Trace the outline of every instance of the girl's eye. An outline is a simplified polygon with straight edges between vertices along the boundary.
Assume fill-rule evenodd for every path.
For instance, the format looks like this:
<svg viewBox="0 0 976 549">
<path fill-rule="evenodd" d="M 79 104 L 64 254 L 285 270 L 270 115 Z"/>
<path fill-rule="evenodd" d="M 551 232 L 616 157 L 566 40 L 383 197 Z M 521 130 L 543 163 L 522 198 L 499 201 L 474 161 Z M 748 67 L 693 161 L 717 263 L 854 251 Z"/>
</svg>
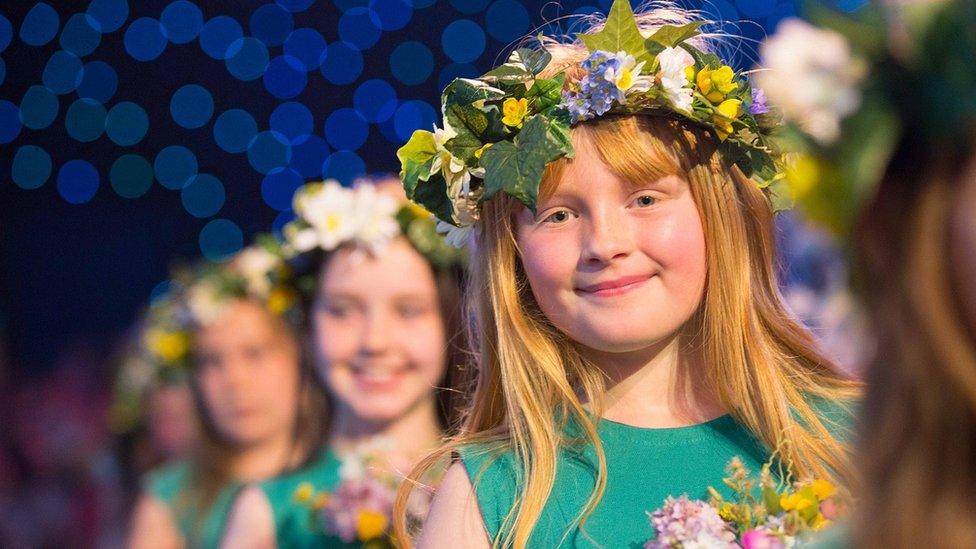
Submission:
<svg viewBox="0 0 976 549">
<path fill-rule="evenodd" d="M 566 210 L 560 210 L 551 214 L 543 220 L 544 223 L 548 223 L 559 224 L 563 223 L 569 220 L 571 216 L 570 212 Z"/>
<path fill-rule="evenodd" d="M 400 317 L 407 319 L 411 318 L 415 318 L 423 315 L 426 311 L 425 307 L 414 305 L 402 305 L 397 307 L 397 311 Z"/>
<path fill-rule="evenodd" d="M 640 208 L 644 208 L 652 206 L 658 202 L 656 198 L 650 195 L 642 195 L 635 200 L 635 204 Z"/>
<path fill-rule="evenodd" d="M 330 316 L 337 318 L 346 318 L 352 315 L 352 308 L 348 306 L 342 305 L 336 305 L 330 304 L 323 307 L 325 313 Z"/>
</svg>

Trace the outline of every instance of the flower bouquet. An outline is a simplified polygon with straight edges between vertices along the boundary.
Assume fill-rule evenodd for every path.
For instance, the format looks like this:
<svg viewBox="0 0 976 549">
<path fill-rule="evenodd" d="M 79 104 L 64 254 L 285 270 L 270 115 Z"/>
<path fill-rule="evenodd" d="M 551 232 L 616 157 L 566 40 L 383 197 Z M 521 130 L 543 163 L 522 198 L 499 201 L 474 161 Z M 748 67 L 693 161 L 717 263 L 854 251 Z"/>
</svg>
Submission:
<svg viewBox="0 0 976 549">
<path fill-rule="evenodd" d="M 758 483 L 750 477 L 749 472 L 738 458 L 734 458 L 727 467 L 728 476 L 723 480 L 733 493 L 733 499 L 725 499 L 713 488 L 709 488 L 710 501 L 691 500 L 685 494 L 678 498 L 668 497 L 662 507 L 648 514 L 656 536 L 645 544 L 645 549 L 733 548 L 755 549 L 780 549 L 793 547 L 800 537 L 826 527 L 840 512 L 835 487 L 827 481 L 819 479 L 807 482 L 796 482 L 785 487 L 773 480 L 769 463 L 763 466 Z"/>
</svg>

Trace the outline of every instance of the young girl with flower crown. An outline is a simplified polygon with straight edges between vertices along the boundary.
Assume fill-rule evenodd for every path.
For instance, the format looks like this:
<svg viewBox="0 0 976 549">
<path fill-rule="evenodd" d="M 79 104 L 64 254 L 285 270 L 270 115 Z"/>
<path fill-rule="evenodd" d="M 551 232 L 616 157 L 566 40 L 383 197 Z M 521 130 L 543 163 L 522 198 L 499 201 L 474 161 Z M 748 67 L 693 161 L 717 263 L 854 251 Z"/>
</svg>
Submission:
<svg viewBox="0 0 976 549">
<path fill-rule="evenodd" d="M 244 484 L 270 478 L 303 465 L 321 443 L 320 419 L 325 398 L 310 369 L 302 363 L 293 322 L 296 318 L 293 293 L 284 282 L 276 254 L 258 245 L 243 251 L 227 264 L 205 264 L 151 309 L 143 344 L 160 378 L 186 378 L 193 398 L 195 419 L 199 420 L 197 443 L 185 459 L 166 464 L 148 474 L 133 515 L 128 547 L 217 547 L 235 497 Z"/>
<path fill-rule="evenodd" d="M 733 457 L 754 472 L 774 454 L 786 478 L 820 478 L 844 485 L 850 470 L 844 436 L 847 403 L 858 394 L 857 384 L 842 377 L 816 348 L 813 338 L 785 309 L 776 285 L 773 213 L 783 202 L 778 158 L 768 137 L 771 121 L 760 94 L 715 55 L 698 27 L 673 10 L 653 10 L 635 19 L 626 0 L 616 1 L 603 27 L 571 44 L 547 40 L 543 50 L 519 49 L 505 64 L 476 80 L 456 80 L 443 93 L 444 130 L 416 133 L 399 152 L 406 194 L 438 215 L 452 240 L 474 240 L 469 292 L 478 377 L 460 434 L 418 467 L 418 472 L 454 456 L 418 540 L 421 547 L 541 547 L 574 546 L 635 547 L 654 537 L 647 516 L 669 496 L 707 499 L 709 486 L 722 492 L 726 466 Z M 411 533 L 400 523 L 399 539 L 409 540 Z"/>
<path fill-rule="evenodd" d="M 445 245 L 436 233 L 433 217 L 405 200 L 397 181 L 361 181 L 351 190 L 334 181 L 306 185 L 295 194 L 296 220 L 284 230 L 293 265 L 307 272 L 309 301 L 307 335 L 311 358 L 329 393 L 326 441 L 319 458 L 305 470 L 247 488 L 239 498 L 223 543 L 225 547 L 333 547 L 388 546 L 395 488 L 421 455 L 440 444 L 449 422 L 451 395 L 445 390 L 458 377 L 453 368 L 460 363 L 459 348 L 461 251 Z"/>
</svg>

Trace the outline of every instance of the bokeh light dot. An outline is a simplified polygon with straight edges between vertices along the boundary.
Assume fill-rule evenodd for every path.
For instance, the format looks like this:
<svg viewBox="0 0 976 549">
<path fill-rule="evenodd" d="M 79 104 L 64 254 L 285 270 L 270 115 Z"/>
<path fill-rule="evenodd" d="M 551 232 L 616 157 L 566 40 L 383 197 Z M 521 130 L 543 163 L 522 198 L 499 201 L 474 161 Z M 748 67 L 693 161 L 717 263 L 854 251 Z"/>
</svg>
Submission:
<svg viewBox="0 0 976 549">
<path fill-rule="evenodd" d="M 148 17 L 142 17 L 132 22 L 126 30 L 123 41 L 126 50 L 130 56 L 137 60 L 145 62 L 158 58 L 166 48 L 167 40 L 159 21 Z"/>
<path fill-rule="evenodd" d="M 233 18 L 221 15 L 210 19 L 203 27 L 200 33 L 199 38 L 201 49 L 210 57 L 219 60 L 227 59 L 230 46 L 236 41 L 243 38 L 243 30 L 240 24 Z"/>
<path fill-rule="evenodd" d="M 275 0 L 278 5 L 292 13 L 296 13 L 304 11 L 310 7 L 314 2 L 314 0 Z"/>
<path fill-rule="evenodd" d="M 122 27 L 128 17 L 129 13 L 128 2 L 125 0 L 91 0 L 86 11 L 94 27 L 102 33 L 108 33 L 113 32 Z"/>
<path fill-rule="evenodd" d="M 12 40 L 13 30 L 11 22 L 4 15 L 0 14 L 0 52 L 3 52 L 9 45 Z"/>
<path fill-rule="evenodd" d="M 270 125 L 271 129 L 285 136 L 291 145 L 299 144 L 309 137 L 314 127 L 314 122 L 312 113 L 306 106 L 298 102 L 287 102 L 279 105 L 272 113 L 270 119 Z"/>
<path fill-rule="evenodd" d="M 118 158 L 110 168 L 109 177 L 110 184 L 117 195 L 124 198 L 133 199 L 143 196 L 151 187 L 153 179 L 153 169 L 148 160 L 138 154 L 127 154 Z"/>
<path fill-rule="evenodd" d="M 231 257 L 242 249 L 244 242 L 243 234 L 240 228 L 230 220 L 221 218 L 210 221 L 202 229 L 199 236 L 199 245 L 201 252 L 205 258 L 211 261 L 223 261 Z"/>
<path fill-rule="evenodd" d="M 262 76 L 268 66 L 269 60 L 269 53 L 264 43 L 254 37 L 245 37 L 234 41 L 228 48 L 226 63 L 228 69 L 235 78 L 244 81 L 254 80 Z"/>
<path fill-rule="evenodd" d="M 287 99 L 294 98 L 302 92 L 307 84 L 307 76 L 305 71 L 299 67 L 304 66 L 297 60 L 290 62 L 286 56 L 278 56 L 271 60 L 263 76 L 265 88 L 274 96 L 280 99 Z"/>
<path fill-rule="evenodd" d="M 154 172 L 156 180 L 167 189 L 174 190 L 181 189 L 189 183 L 197 173 L 198 163 L 194 153 L 184 146 L 174 145 L 162 149 L 157 155 L 154 161 Z"/>
<path fill-rule="evenodd" d="M 437 0 L 409 0 L 414 9 L 420 9 L 429 7 L 435 4 Z"/>
<path fill-rule="evenodd" d="M 485 9 L 488 0 L 450 0 L 450 3 L 460 12 L 466 14 L 473 14 L 478 13 Z"/>
<path fill-rule="evenodd" d="M 330 145 L 336 149 L 356 150 L 364 144 L 368 136 L 369 130 L 367 121 L 359 112 L 350 108 L 341 108 L 332 112 L 328 117 L 325 123 L 325 136 Z"/>
<path fill-rule="evenodd" d="M 370 49 L 379 39 L 382 33 L 378 23 L 378 17 L 369 7 L 355 7 L 348 10 L 340 16 L 338 28 L 341 40 L 350 43 L 360 50 Z"/>
<path fill-rule="evenodd" d="M 385 121 L 393 115 L 397 106 L 397 99 L 395 90 L 390 84 L 383 80 L 377 79 L 372 79 L 364 82 L 358 86 L 353 96 L 353 104 L 355 108 L 367 121 L 376 123 Z"/>
<path fill-rule="evenodd" d="M 28 88 L 21 101 L 20 108 L 20 119 L 24 126 L 33 129 L 42 129 L 48 127 L 56 118 L 59 111 L 59 101 L 57 95 L 49 89 L 43 86 L 36 85 Z"/>
<path fill-rule="evenodd" d="M 446 55 L 454 61 L 460 63 L 468 63 L 480 57 L 485 48 L 485 36 L 480 26 L 471 20 L 458 20 L 449 24 L 442 33 L 441 39 L 442 47 Z"/>
<path fill-rule="evenodd" d="M 261 189 L 262 198 L 267 205 L 272 208 L 279 211 L 290 209 L 292 204 L 292 198 L 296 190 L 304 184 L 304 180 L 298 172 L 289 168 L 280 169 L 280 168 L 267 173 L 262 182 Z"/>
<path fill-rule="evenodd" d="M 496 0 L 488 9 L 485 16 L 485 21 L 488 33 L 495 39 L 504 43 L 509 43 L 525 35 L 529 27 L 529 18 L 528 13 L 522 3 L 515 0 Z"/>
<path fill-rule="evenodd" d="M 262 174 L 266 174 L 277 168 L 286 167 L 291 159 L 291 147 L 287 137 L 275 131 L 265 131 L 260 133 L 253 139 L 248 148 L 248 161 L 255 170 Z"/>
<path fill-rule="evenodd" d="M 390 65 L 392 74 L 402 83 L 408 85 L 416 85 L 425 82 L 432 73 L 434 66 L 433 54 L 427 46 L 422 43 L 414 41 L 409 41 L 400 44 L 394 49 L 390 57 Z"/>
<path fill-rule="evenodd" d="M 92 19 L 81 13 L 74 15 L 68 19 L 63 28 L 59 42 L 62 48 L 75 54 L 80 57 L 86 56 L 96 49 L 101 40 L 101 34 L 98 29 L 92 25 Z"/>
<path fill-rule="evenodd" d="M 197 174 L 190 183 L 181 190 L 181 201 L 184 208 L 190 215 L 200 218 L 214 216 L 223 206 L 226 198 L 224 186 L 220 180 L 211 174 Z"/>
<path fill-rule="evenodd" d="M 399 106 L 394 117 L 394 128 L 396 133 L 396 137 L 402 142 L 406 142 L 415 130 L 419 129 L 430 130 L 437 121 L 437 111 L 429 104 L 423 101 L 415 100 L 406 101 Z"/>
<path fill-rule="evenodd" d="M 309 136 L 301 143 L 292 147 L 292 157 L 288 166 L 296 171 L 305 178 L 320 177 L 322 165 L 329 153 L 329 148 L 325 140 L 315 134 Z"/>
<path fill-rule="evenodd" d="M 246 111 L 239 109 L 231 109 L 221 114 L 215 122 L 213 130 L 215 142 L 224 150 L 231 153 L 241 153 L 246 151 L 251 141 L 257 133 L 258 127 L 254 118 Z"/>
<path fill-rule="evenodd" d="M 407 0 L 370 0 L 369 7 L 379 21 L 380 28 L 385 31 L 390 31 L 402 29 L 410 22 L 413 12 L 413 8 Z"/>
<path fill-rule="evenodd" d="M 48 43 L 56 36 L 60 23 L 60 19 L 56 10 L 48 4 L 40 2 L 28 11 L 21 25 L 19 35 L 22 41 L 31 46 L 40 46 Z"/>
<path fill-rule="evenodd" d="M 322 169 L 322 178 L 327 179 L 331 178 L 337 180 L 344 185 L 350 185 L 356 178 L 361 177 L 365 174 L 365 164 L 359 155 L 354 152 L 342 150 L 333 153 L 324 161 Z"/>
<path fill-rule="evenodd" d="M 292 32 L 284 42 L 284 54 L 299 62 L 301 68 L 306 72 L 317 69 L 322 63 L 326 54 L 326 41 L 319 32 L 309 28 L 301 28 Z"/>
<path fill-rule="evenodd" d="M 45 66 L 42 76 L 42 81 L 44 85 L 59 95 L 68 93 L 76 89 L 83 79 L 84 67 L 81 61 L 76 55 L 60 49 L 52 55 Z"/>
<path fill-rule="evenodd" d="M 84 64 L 82 79 L 76 90 L 79 97 L 87 97 L 105 103 L 109 101 L 114 95 L 117 90 L 118 82 L 118 76 L 114 69 L 106 63 L 101 61 L 92 61 Z"/>
<path fill-rule="evenodd" d="M 254 11 L 250 18 L 250 30 L 252 35 L 260 40 L 269 47 L 278 46 L 282 44 L 294 28 L 293 16 L 288 10 L 276 4 L 265 4 Z"/>
<path fill-rule="evenodd" d="M 480 73 L 479 69 L 473 65 L 465 63 L 452 63 L 443 68 L 440 72 L 438 78 L 438 89 L 444 89 L 450 82 L 456 78 L 472 78 L 477 77 Z"/>
<path fill-rule="evenodd" d="M 14 156 L 12 165 L 11 176 L 15 184 L 22 189 L 29 190 L 41 187 L 50 177 L 52 170 L 52 163 L 50 155 L 41 147 L 33 145 L 26 145 L 19 148 Z"/>
<path fill-rule="evenodd" d="M 131 146 L 137 144 L 146 136 L 149 126 L 149 119 L 145 110 L 137 104 L 132 102 L 121 102 L 112 107 L 109 111 L 106 118 L 106 132 L 110 140 L 120 146 Z"/>
<path fill-rule="evenodd" d="M 105 130 L 107 112 L 100 102 L 87 98 L 81 98 L 74 101 L 69 107 L 66 113 L 65 126 L 68 134 L 74 139 L 80 142 L 91 142 L 99 138 Z"/>
<path fill-rule="evenodd" d="M 160 17 L 160 21 L 164 36 L 175 44 L 185 44 L 197 38 L 203 26 L 203 15 L 199 7 L 186 0 L 178 0 L 168 5 L 163 11 Z"/>
<path fill-rule="evenodd" d="M 213 114 L 214 102 L 211 93 L 203 87 L 195 84 L 188 84 L 183 86 L 173 94 L 170 104 L 170 112 L 175 122 L 181 126 L 189 129 L 201 127 L 209 121 Z"/>
<path fill-rule="evenodd" d="M 89 201 L 96 195 L 100 182 L 98 172 L 94 166 L 85 160 L 72 160 L 67 162 L 59 169 L 57 177 L 57 191 L 65 201 L 72 204 L 81 204 Z"/>
<path fill-rule="evenodd" d="M 340 85 L 350 84 L 358 78 L 363 69 L 363 61 L 362 54 L 351 45 L 343 42 L 335 42 L 328 46 L 326 56 L 320 69 L 323 76 L 329 83 Z"/>
</svg>

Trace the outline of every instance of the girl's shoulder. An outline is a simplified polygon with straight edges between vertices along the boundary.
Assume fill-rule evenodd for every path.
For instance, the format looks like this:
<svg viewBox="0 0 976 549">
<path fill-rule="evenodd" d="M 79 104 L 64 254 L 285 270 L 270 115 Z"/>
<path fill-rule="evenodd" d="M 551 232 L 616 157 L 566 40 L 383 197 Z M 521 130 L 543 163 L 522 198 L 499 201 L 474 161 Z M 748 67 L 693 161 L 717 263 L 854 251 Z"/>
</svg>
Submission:
<svg viewBox="0 0 976 549">
<path fill-rule="evenodd" d="M 181 459 L 159 467 L 147 473 L 143 480 L 144 490 L 156 498 L 171 506 L 179 494 L 188 486 L 190 479 L 190 463 Z"/>
<path fill-rule="evenodd" d="M 463 466 L 468 476 L 480 510 L 489 539 L 493 539 L 501 527 L 503 521 L 511 509 L 517 495 L 519 470 L 516 466 L 515 451 L 499 443 L 471 443 L 459 447 L 457 451 L 458 460 Z"/>
</svg>

